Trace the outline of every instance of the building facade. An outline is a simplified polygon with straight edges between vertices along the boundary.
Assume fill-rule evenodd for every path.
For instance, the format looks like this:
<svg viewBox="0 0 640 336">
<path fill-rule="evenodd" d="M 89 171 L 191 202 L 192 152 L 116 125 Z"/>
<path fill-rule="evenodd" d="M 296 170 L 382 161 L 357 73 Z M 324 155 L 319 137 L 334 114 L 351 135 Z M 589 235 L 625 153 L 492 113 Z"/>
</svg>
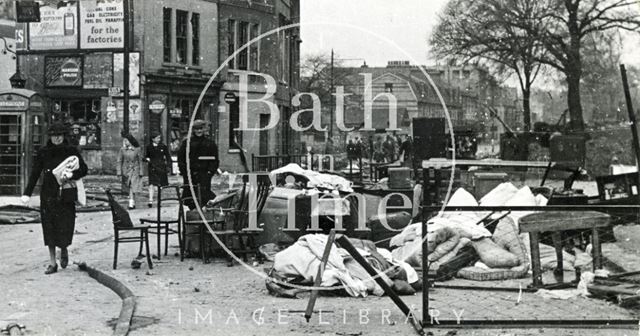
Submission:
<svg viewBox="0 0 640 336">
<path fill-rule="evenodd" d="M 261 142 L 249 139 L 261 139 L 265 136 L 235 131 L 235 145 L 228 129 L 237 127 L 237 112 L 232 118 L 229 113 L 239 104 L 227 102 L 231 91 L 238 98 L 238 78 L 247 71 L 265 72 L 279 80 L 272 99 L 282 106 L 290 109 L 286 99 L 297 81 L 297 71 L 284 71 L 297 67 L 298 51 L 297 33 L 291 32 L 285 37 L 262 41 L 238 54 L 232 62 L 223 63 L 230 53 L 260 33 L 299 20 L 299 2 L 286 0 L 244 1 L 188 0 L 182 1 L 161 0 L 157 1 L 129 0 L 130 39 L 129 76 L 129 132 L 146 146 L 152 133 L 160 133 L 175 157 L 181 141 L 187 134 L 191 120 L 198 118 L 210 122 L 209 134 L 219 144 L 222 170 L 244 171 L 239 158 L 240 146 L 250 155 L 260 150 L 270 153 L 284 147 L 285 142 L 291 141 L 281 129 L 282 122 L 270 129 L 265 148 L 260 147 Z M 17 45 L 21 72 L 28 77 L 26 87 L 40 93 L 50 102 L 49 121 L 62 120 L 72 125 L 72 138 L 81 149 L 91 171 L 95 173 L 114 173 L 117 152 L 121 145 L 124 114 L 123 91 L 124 6 L 122 0 L 106 1 L 83 0 L 41 6 L 41 16 L 52 24 L 45 27 L 40 23 L 18 24 L 17 29 L 26 35 L 25 43 Z M 260 76 L 249 76 L 251 81 L 249 98 L 253 95 L 261 97 Z M 262 112 L 254 114 L 257 104 L 249 104 L 249 126 L 263 121 Z M 287 63 L 281 60 L 282 54 L 287 56 Z"/>
</svg>

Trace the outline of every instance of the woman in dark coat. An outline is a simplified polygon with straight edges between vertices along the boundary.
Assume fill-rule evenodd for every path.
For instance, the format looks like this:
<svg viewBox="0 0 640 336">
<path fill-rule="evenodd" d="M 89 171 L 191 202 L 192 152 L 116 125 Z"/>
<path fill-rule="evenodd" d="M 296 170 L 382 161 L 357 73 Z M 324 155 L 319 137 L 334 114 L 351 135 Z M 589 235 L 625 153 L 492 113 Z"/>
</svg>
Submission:
<svg viewBox="0 0 640 336">
<path fill-rule="evenodd" d="M 49 248 L 50 263 L 44 274 L 49 274 L 57 272 L 56 253 L 54 248 L 59 247 L 61 251 L 60 263 L 62 268 L 66 268 L 68 261 L 68 252 L 67 248 L 72 242 L 76 214 L 75 203 L 74 199 L 62 199 L 60 186 L 52 171 L 68 158 L 75 155 L 78 159 L 78 169 L 74 170 L 70 176 L 64 176 L 62 180 L 77 180 L 87 175 L 87 167 L 77 148 L 69 143 L 65 138 L 68 129 L 62 124 L 53 124 L 48 128 L 49 142 L 38 151 L 27 185 L 22 197 L 23 203 L 28 203 L 35 186 L 41 174 L 43 176 L 40 194 L 40 209 L 44 243 Z"/>
<path fill-rule="evenodd" d="M 149 164 L 148 168 L 149 186 L 149 194 L 148 207 L 152 207 L 154 193 L 154 189 L 158 186 L 164 186 L 168 185 L 168 178 L 167 174 L 171 171 L 172 161 L 168 148 L 165 144 L 161 142 L 162 139 L 160 134 L 152 134 L 151 143 L 147 146 L 147 150 L 145 158 Z"/>
</svg>

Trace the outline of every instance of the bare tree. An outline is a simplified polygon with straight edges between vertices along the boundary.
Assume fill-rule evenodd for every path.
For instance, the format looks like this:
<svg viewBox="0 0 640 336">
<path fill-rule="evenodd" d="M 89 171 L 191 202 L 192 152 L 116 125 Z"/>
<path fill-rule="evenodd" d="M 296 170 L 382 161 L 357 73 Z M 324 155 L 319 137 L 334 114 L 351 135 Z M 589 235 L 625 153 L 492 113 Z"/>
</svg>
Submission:
<svg viewBox="0 0 640 336">
<path fill-rule="evenodd" d="M 640 1 L 634 0 L 540 0 L 548 2 L 547 13 L 537 18 L 547 29 L 542 31 L 536 30 L 529 30 L 530 36 L 541 43 L 547 53 L 537 60 L 556 69 L 565 75 L 567 84 L 568 105 L 571 122 L 570 127 L 575 131 L 580 131 L 584 129 L 584 123 L 580 92 L 581 81 L 583 77 L 583 60 L 584 44 L 588 37 L 593 34 L 613 30 L 639 31 L 640 25 L 640 14 L 638 10 Z"/>
<path fill-rule="evenodd" d="M 535 20 L 547 12 L 544 2 L 525 0 L 487 0 L 481 1 L 459 0 L 453 0 L 448 3 L 430 40 L 433 49 L 440 57 L 457 57 L 465 61 L 476 61 L 484 63 L 497 74 L 508 72 L 517 77 L 523 97 L 523 112 L 524 126 L 527 131 L 531 129 L 531 113 L 530 104 L 531 88 L 541 68 L 540 58 L 542 58 L 543 48 L 535 39 L 530 38 L 531 32 L 543 30 L 542 22 Z"/>
</svg>

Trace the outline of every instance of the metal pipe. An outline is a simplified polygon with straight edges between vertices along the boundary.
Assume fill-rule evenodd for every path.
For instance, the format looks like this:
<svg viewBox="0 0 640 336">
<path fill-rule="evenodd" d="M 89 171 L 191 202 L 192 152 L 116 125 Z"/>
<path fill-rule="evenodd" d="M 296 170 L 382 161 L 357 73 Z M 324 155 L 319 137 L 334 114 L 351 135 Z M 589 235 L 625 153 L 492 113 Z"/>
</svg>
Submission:
<svg viewBox="0 0 640 336">
<path fill-rule="evenodd" d="M 411 310 L 402 300 L 397 294 L 380 276 L 380 275 L 366 260 L 356 249 L 345 235 L 340 235 L 336 240 L 342 248 L 344 248 L 369 274 L 391 299 L 396 305 L 410 321 L 412 325 L 418 334 L 424 335 L 424 331 L 421 322 L 415 318 L 415 316 Z M 424 292 L 427 289 L 423 289 Z"/>
<path fill-rule="evenodd" d="M 623 86 L 627 107 L 631 130 L 633 138 L 633 146 L 635 151 L 636 159 L 637 160 L 636 164 L 638 168 L 638 172 L 640 173 L 640 155 L 640 146 L 638 133 L 635 113 L 634 113 L 632 105 L 632 101 L 629 88 L 626 71 L 624 64 L 620 64 L 620 69 L 622 78 Z"/>
<path fill-rule="evenodd" d="M 489 211 L 596 211 L 619 210 L 627 210 L 634 212 L 640 210 L 640 205 L 549 205 L 545 206 L 448 206 L 444 207 L 440 206 L 421 206 L 422 209 L 426 211 L 455 211 L 466 212 Z"/>
<path fill-rule="evenodd" d="M 335 239 L 335 230 L 331 229 L 330 233 L 329 233 L 325 247 L 321 261 L 313 284 L 314 288 L 312 289 L 311 294 L 305 313 L 305 318 L 308 323 L 312 315 L 316 300 L 319 292 L 317 288 L 321 285 L 322 276 L 324 272 L 330 253 L 332 247 Z"/>
</svg>

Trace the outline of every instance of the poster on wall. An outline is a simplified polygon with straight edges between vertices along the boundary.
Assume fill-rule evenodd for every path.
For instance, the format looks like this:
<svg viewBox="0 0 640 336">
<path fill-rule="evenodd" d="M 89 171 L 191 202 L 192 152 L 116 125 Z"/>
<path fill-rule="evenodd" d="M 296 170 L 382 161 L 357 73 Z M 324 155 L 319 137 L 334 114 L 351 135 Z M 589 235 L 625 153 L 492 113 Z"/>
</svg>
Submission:
<svg viewBox="0 0 640 336">
<path fill-rule="evenodd" d="M 84 0 L 80 2 L 80 48 L 87 49 L 123 48 L 124 44 L 123 4 L 123 0 Z"/>
<path fill-rule="evenodd" d="M 41 18 L 40 22 L 29 23 L 29 49 L 34 50 L 63 49 L 74 49 L 78 47 L 77 16 L 77 3 L 68 2 L 66 5 L 59 8 L 50 6 L 40 6 Z"/>
<path fill-rule="evenodd" d="M 18 50 L 26 50 L 26 31 L 27 23 L 16 23 L 15 28 L 15 49 Z"/>
<path fill-rule="evenodd" d="M 83 83 L 83 88 L 88 89 L 107 89 L 112 87 L 113 79 L 113 70 L 112 53 L 106 53 L 101 53 L 86 54 L 84 60 Z"/>
<path fill-rule="evenodd" d="M 73 87 L 82 86 L 82 57 L 68 57 L 65 56 L 61 57 L 45 57 L 45 85 L 48 87 Z"/>
<path fill-rule="evenodd" d="M 130 96 L 140 96 L 139 86 L 140 82 L 139 76 L 140 68 L 140 52 L 131 52 L 129 55 L 129 88 Z M 113 53 L 113 73 L 114 78 L 113 82 L 113 86 L 117 87 L 124 88 L 124 57 L 123 53 Z M 115 96 L 123 96 L 119 94 Z"/>
</svg>

